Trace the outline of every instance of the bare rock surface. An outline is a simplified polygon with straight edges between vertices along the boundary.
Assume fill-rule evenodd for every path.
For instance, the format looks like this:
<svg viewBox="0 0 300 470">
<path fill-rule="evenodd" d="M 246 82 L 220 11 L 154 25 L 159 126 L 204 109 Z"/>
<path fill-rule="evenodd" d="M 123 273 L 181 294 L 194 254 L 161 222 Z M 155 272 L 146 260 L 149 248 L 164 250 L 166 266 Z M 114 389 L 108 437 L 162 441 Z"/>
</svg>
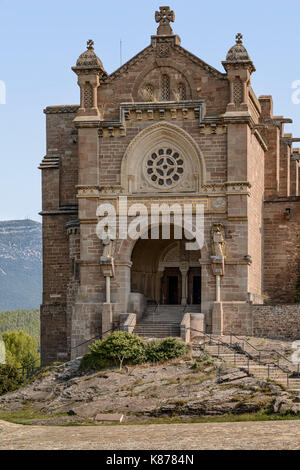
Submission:
<svg viewBox="0 0 300 470">
<path fill-rule="evenodd" d="M 131 367 L 121 370 L 113 369 L 87 373 L 79 371 L 80 359 L 46 370 L 31 383 L 17 391 L 0 397 L 0 411 L 18 411 L 29 404 L 46 418 L 33 419 L 31 423 L 50 424 L 49 418 L 56 424 L 94 421 L 99 414 L 124 414 L 124 421 L 135 421 L 148 420 L 155 417 L 165 417 L 180 416 L 185 418 L 201 416 L 221 416 L 229 413 L 234 414 L 252 413 L 264 409 L 283 414 L 300 414 L 300 400 L 298 395 L 283 391 L 282 387 L 271 381 L 259 380 L 250 376 L 244 371 L 217 361 L 208 367 L 201 360 L 196 363 L 191 360 L 179 360 L 164 365 Z"/>
</svg>

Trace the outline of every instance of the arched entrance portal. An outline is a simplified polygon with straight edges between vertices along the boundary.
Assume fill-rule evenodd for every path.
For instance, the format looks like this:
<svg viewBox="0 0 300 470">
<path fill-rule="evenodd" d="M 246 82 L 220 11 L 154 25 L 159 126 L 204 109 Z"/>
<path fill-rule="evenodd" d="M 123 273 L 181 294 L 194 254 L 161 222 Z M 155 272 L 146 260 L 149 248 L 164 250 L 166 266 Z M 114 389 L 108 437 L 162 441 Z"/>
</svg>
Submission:
<svg viewBox="0 0 300 470">
<path fill-rule="evenodd" d="M 131 270 L 131 293 L 142 295 L 144 300 L 143 305 L 151 304 L 168 305 L 199 305 L 199 312 L 201 308 L 201 269 L 199 261 L 201 255 L 200 251 L 187 251 L 185 248 L 186 240 L 175 240 L 172 238 L 168 240 L 159 239 L 157 240 L 146 239 L 139 239 L 136 243 L 131 256 L 132 265 Z"/>
</svg>

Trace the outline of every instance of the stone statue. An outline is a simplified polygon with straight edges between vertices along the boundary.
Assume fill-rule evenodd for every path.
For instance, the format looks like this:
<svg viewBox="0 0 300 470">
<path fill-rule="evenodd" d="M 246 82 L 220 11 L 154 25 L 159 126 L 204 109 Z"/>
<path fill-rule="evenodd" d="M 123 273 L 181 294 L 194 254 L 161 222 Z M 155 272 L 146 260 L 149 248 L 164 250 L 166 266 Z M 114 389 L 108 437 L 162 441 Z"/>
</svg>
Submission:
<svg viewBox="0 0 300 470">
<path fill-rule="evenodd" d="M 223 234 L 220 229 L 220 227 L 216 227 L 216 228 L 213 232 L 213 252 L 214 256 L 218 258 L 223 259 L 225 258 L 225 239 Z"/>
<path fill-rule="evenodd" d="M 220 224 L 214 224 L 212 228 L 212 246 L 213 256 L 211 257 L 212 263 L 212 267 L 214 275 L 219 276 L 223 276 L 225 271 L 225 267 L 226 249 L 225 234 L 223 226 Z"/>
<path fill-rule="evenodd" d="M 103 236 L 102 241 L 104 247 L 103 252 L 101 259 L 107 259 L 111 260 L 113 259 L 114 251 L 114 240 L 112 236 L 112 235 L 108 229 L 108 227 L 105 227 Z"/>
</svg>

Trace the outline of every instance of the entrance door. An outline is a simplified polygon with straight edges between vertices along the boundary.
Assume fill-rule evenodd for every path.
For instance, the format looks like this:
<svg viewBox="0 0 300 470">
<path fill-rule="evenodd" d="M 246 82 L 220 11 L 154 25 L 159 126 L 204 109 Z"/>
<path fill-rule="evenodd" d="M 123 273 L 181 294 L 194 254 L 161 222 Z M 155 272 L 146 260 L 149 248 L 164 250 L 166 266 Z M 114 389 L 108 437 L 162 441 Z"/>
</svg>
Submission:
<svg viewBox="0 0 300 470">
<path fill-rule="evenodd" d="M 193 291 L 192 295 L 193 299 L 193 305 L 201 305 L 201 276 L 193 276 Z"/>
<path fill-rule="evenodd" d="M 161 303 L 167 305 L 180 305 L 181 301 L 182 280 L 181 275 L 179 268 L 166 268 L 162 279 L 161 294 Z"/>
<path fill-rule="evenodd" d="M 178 296 L 179 298 L 178 280 L 179 282 L 178 276 L 168 276 L 167 279 L 167 304 L 170 305 L 178 305 L 179 301 Z"/>
<path fill-rule="evenodd" d="M 191 268 L 188 275 L 188 303 L 194 305 L 201 305 L 201 268 Z"/>
</svg>

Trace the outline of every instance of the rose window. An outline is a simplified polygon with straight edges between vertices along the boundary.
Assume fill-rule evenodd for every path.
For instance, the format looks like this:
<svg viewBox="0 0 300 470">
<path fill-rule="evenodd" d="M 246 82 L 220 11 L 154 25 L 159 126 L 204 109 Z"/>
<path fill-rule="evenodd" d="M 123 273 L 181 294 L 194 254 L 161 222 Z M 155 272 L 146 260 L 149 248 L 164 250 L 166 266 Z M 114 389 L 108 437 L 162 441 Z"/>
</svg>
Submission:
<svg viewBox="0 0 300 470">
<path fill-rule="evenodd" d="M 177 151 L 174 151 L 170 148 L 164 149 L 160 148 L 157 152 L 153 152 L 147 161 L 146 166 L 146 170 L 148 178 L 153 183 L 159 186 L 163 186 L 170 187 L 178 183 L 182 177 L 184 173 L 184 162 L 180 155 Z"/>
</svg>

